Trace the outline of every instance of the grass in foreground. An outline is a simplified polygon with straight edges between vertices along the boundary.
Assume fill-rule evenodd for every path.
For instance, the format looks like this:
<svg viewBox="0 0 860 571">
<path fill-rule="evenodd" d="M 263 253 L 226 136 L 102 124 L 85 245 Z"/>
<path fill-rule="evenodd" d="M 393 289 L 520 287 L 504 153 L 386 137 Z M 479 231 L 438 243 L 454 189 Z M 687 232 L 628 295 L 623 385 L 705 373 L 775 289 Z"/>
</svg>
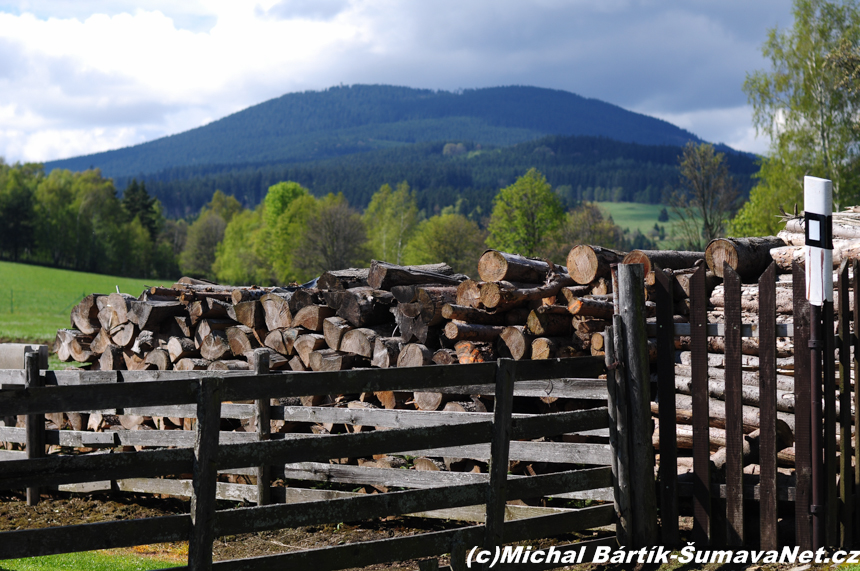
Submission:
<svg viewBox="0 0 860 571">
<path fill-rule="evenodd" d="M 12 560 L 0 561 L 0 571 L 55 571 L 59 570 L 68 571 L 146 571 L 180 566 L 184 563 L 178 563 L 156 558 L 131 555 L 120 555 L 107 552 L 83 552 Z"/>
<path fill-rule="evenodd" d="M 90 293 L 110 293 L 118 290 L 138 297 L 146 285 L 161 285 L 161 280 L 148 280 L 116 277 L 7 262 L 0 262 L 0 339 L 44 343 L 53 343 L 57 329 L 69 327 L 69 314 L 73 306 Z"/>
</svg>

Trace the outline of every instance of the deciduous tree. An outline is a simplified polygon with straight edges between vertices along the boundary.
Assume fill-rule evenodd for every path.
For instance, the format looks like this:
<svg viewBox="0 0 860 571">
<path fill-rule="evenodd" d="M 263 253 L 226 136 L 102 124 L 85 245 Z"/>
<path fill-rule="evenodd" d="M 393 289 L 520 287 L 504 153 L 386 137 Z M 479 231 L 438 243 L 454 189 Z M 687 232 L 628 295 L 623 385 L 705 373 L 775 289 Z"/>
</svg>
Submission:
<svg viewBox="0 0 860 571">
<path fill-rule="evenodd" d="M 440 215 L 434 216 L 421 222 L 406 249 L 405 262 L 409 264 L 424 264 L 444 262 L 451 266 L 456 272 L 476 276 L 477 261 L 485 247 L 486 232 L 481 230 L 478 225 L 461 214 L 443 211 Z"/>
</svg>

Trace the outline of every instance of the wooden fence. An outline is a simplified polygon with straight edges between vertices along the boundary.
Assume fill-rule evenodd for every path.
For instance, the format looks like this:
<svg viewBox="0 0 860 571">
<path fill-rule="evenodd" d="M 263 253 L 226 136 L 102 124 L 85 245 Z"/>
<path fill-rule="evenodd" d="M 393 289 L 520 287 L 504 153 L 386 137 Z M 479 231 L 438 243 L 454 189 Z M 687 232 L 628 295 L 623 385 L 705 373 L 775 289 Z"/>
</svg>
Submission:
<svg viewBox="0 0 860 571">
<path fill-rule="evenodd" d="M 805 550 L 813 547 L 811 520 L 816 516 L 824 519 L 824 545 L 846 547 L 856 543 L 859 527 L 856 523 L 860 467 L 850 459 L 860 456 L 857 439 L 852 440 L 852 430 L 859 432 L 858 417 L 851 412 L 860 408 L 860 392 L 851 390 L 851 347 L 855 347 L 853 359 L 854 375 L 860 374 L 860 353 L 857 349 L 857 333 L 860 327 L 860 264 L 855 260 L 850 284 L 847 262 L 839 268 L 837 325 L 839 333 L 834 336 L 833 302 L 826 303 L 822 310 L 824 339 L 810 345 L 810 325 L 804 270 L 793 267 L 793 324 L 776 324 L 776 273 L 773 265 L 759 278 L 759 323 L 741 323 L 741 281 L 737 274 L 725 265 L 725 324 L 708 324 L 705 268 L 700 268 L 693 277 L 689 323 L 674 323 L 672 278 L 657 271 L 656 323 L 648 324 L 646 334 L 657 339 L 660 462 L 657 486 L 662 525 L 660 542 L 666 545 L 678 545 L 679 497 L 692 497 L 694 522 L 692 539 L 699 545 L 748 546 L 749 500 L 758 501 L 761 549 L 777 549 L 779 502 L 794 502 L 796 544 Z M 676 338 L 680 336 L 689 336 L 692 354 L 692 382 L 693 486 L 680 484 L 677 475 L 675 368 Z M 812 392 L 810 348 L 819 349 L 823 374 L 823 418 L 819 430 L 823 432 L 822 506 L 812 506 Z M 783 398 L 794 396 L 795 486 L 778 485 L 777 419 L 779 412 L 778 394 Z M 725 402 L 726 465 L 724 483 L 715 481 L 711 472 L 709 407 L 719 395 Z M 744 408 L 755 394 L 760 417 L 759 482 L 743 472 Z M 777 390 L 776 337 L 794 337 L 794 394 Z M 718 391 L 708 383 L 708 336 L 725 336 L 725 386 Z M 745 336 L 758 338 L 759 380 L 757 387 L 743 383 L 742 340 Z M 636 482 L 617 482 L 623 488 Z M 853 316 L 849 303 L 853 294 Z M 622 328 L 632 321 L 622 321 Z"/>
<path fill-rule="evenodd" d="M 513 396 L 534 394 L 599 398 L 605 395 L 605 381 L 577 376 L 596 377 L 604 365 L 594 358 L 480 364 L 324 373 L 268 374 L 263 363 L 255 373 L 95 372 L 39 371 L 35 359 L 29 356 L 27 370 L 0 372 L 0 417 L 28 415 L 27 429 L 0 427 L 0 441 L 26 441 L 28 453 L 6 453 L 0 474 L 0 488 L 27 488 L 30 500 L 37 501 L 39 487 L 113 481 L 121 489 L 191 496 L 191 514 L 0 533 L 0 559 L 189 540 L 189 569 L 280 569 L 293 564 L 299 568 L 335 569 L 452 553 L 452 563 L 460 569 L 466 546 L 490 546 L 610 525 L 616 516 L 612 504 L 576 509 L 543 510 L 539 516 L 520 520 L 505 500 L 581 493 L 612 487 L 610 446 L 545 442 L 520 442 L 545 436 L 605 429 L 609 424 L 606 407 L 540 415 L 512 415 Z M 483 504 L 483 524 L 455 530 L 250 559 L 212 563 L 212 543 L 219 536 L 404 514 L 455 514 L 454 510 Z M 423 413 L 415 411 L 272 406 L 270 399 L 319 394 L 352 394 L 384 390 L 444 390 L 495 395 L 494 413 Z M 123 414 L 158 414 L 197 418 L 194 431 L 45 431 L 44 413 L 97 410 Z M 434 454 L 490 459 L 489 475 L 437 473 L 432 476 L 404 471 L 324 464 L 346 454 L 353 458 L 383 453 Z M 311 495 L 270 485 L 271 466 L 285 466 L 285 478 L 380 484 L 418 489 L 358 496 L 320 491 L 315 496 L 325 501 L 307 501 Z M 389 430 L 323 436 L 268 434 L 269 418 L 391 426 Z M 527 477 L 507 477 L 508 459 L 518 457 L 596 466 Z M 44 444 L 114 448 L 118 445 L 173 446 L 177 448 L 122 453 L 43 456 Z M 257 433 L 218 432 L 222 417 L 242 418 L 255 415 Z M 256 487 L 217 482 L 219 470 L 257 475 Z M 216 498 L 254 500 L 258 506 L 216 511 Z M 192 480 L 168 480 L 164 476 L 192 473 Z M 253 401 L 257 404 L 227 404 L 222 401 Z"/>
</svg>

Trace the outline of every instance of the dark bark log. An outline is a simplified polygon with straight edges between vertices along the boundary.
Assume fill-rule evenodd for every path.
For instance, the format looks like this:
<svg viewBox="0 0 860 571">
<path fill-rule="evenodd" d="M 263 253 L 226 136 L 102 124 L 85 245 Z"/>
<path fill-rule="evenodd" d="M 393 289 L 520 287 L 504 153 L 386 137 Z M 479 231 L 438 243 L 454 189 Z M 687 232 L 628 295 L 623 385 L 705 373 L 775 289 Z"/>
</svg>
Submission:
<svg viewBox="0 0 860 571">
<path fill-rule="evenodd" d="M 596 317 L 603 319 L 611 319 L 614 313 L 614 303 L 585 298 L 578 298 L 570 302 L 568 306 L 569 313 L 574 315 Z"/>
<path fill-rule="evenodd" d="M 453 340 L 485 341 L 490 342 L 495 341 L 506 328 L 502 326 L 480 325 L 456 322 L 453 321 L 446 324 L 444 331 L 446 338 Z"/>
<path fill-rule="evenodd" d="M 771 236 L 769 237 L 734 238 L 723 238 L 712 240 L 708 245 L 705 252 L 707 265 L 715 275 L 721 278 L 723 277 L 723 263 L 728 263 L 738 274 L 743 282 L 749 283 L 757 281 L 766 268 L 772 263 L 771 249 L 787 245 L 781 238 Z"/>
<path fill-rule="evenodd" d="M 468 277 L 461 274 L 448 275 L 436 272 L 395 265 L 381 261 L 373 260 L 370 269 L 367 280 L 369 286 L 376 289 L 389 290 L 394 286 L 403 285 L 432 283 L 456 286 Z"/>
<path fill-rule="evenodd" d="M 443 348 L 438 350 L 434 352 L 433 357 L 433 363 L 440 365 L 444 365 L 457 364 L 459 361 L 456 352 L 452 349 Z"/>
<path fill-rule="evenodd" d="M 480 287 L 481 301 L 484 307 L 498 311 L 504 311 L 524 305 L 531 301 L 539 301 L 545 298 L 557 296 L 563 287 L 570 286 L 576 283 L 569 276 L 563 275 L 549 284 L 533 287 L 525 287 L 521 284 L 516 284 L 508 282 L 486 282 Z"/>
<path fill-rule="evenodd" d="M 337 312 L 338 316 L 342 317 L 356 327 L 366 327 L 391 321 L 391 314 L 390 309 L 394 302 L 393 295 L 387 291 L 358 288 L 345 292 L 341 305 Z"/>
<path fill-rule="evenodd" d="M 322 305 L 322 299 L 317 288 L 298 288 L 292 295 L 288 303 L 289 304 L 289 308 L 293 315 L 297 313 L 303 308 L 310 305 Z"/>
<path fill-rule="evenodd" d="M 503 313 L 490 313 L 486 311 L 467 306 L 449 304 L 445 304 L 442 309 L 442 315 L 444 319 L 462 321 L 473 324 L 486 325 L 506 325 L 506 315 Z"/>
<path fill-rule="evenodd" d="M 526 326 L 528 333 L 537 336 L 565 336 L 572 334 L 572 320 L 570 314 L 549 313 L 533 311 L 529 314 Z"/>
<path fill-rule="evenodd" d="M 668 269 L 674 270 L 691 268 L 705 258 L 705 252 L 699 252 L 681 251 L 671 250 L 633 250 L 626 255 L 621 263 L 626 264 L 643 264 L 645 276 L 652 271 Z"/>
</svg>

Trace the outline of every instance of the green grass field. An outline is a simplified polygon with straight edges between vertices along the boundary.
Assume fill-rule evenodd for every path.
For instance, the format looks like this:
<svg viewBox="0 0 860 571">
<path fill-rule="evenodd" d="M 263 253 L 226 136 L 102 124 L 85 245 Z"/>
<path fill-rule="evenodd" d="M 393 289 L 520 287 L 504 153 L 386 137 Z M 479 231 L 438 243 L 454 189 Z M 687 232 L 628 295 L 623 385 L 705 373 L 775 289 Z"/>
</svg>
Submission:
<svg viewBox="0 0 860 571">
<path fill-rule="evenodd" d="M 658 249 L 670 249 L 676 247 L 676 241 L 673 235 L 673 223 L 676 219 L 668 208 L 661 204 L 647 204 L 623 202 L 596 202 L 605 216 L 611 215 L 615 223 L 622 228 L 628 228 L 631 232 L 637 229 L 644 235 L 649 236 L 649 231 L 653 230 L 655 223 L 665 227 L 665 240 L 657 240 Z M 668 222 L 658 222 L 659 212 L 665 207 L 669 212 L 670 218 Z"/>
<path fill-rule="evenodd" d="M 84 552 L 13 560 L 0 561 L 0 571 L 55 571 L 59 570 L 70 571 L 146 571 L 181 566 L 181 564 L 159 559 L 129 555 L 120 555 L 98 552 Z"/>
<path fill-rule="evenodd" d="M 70 327 L 69 316 L 71 310 L 87 293 L 115 293 L 117 286 L 121 292 L 138 296 L 146 285 L 161 285 L 161 281 L 123 278 L 7 262 L 0 262 L 0 340 L 52 343 L 58 329 Z"/>
</svg>

